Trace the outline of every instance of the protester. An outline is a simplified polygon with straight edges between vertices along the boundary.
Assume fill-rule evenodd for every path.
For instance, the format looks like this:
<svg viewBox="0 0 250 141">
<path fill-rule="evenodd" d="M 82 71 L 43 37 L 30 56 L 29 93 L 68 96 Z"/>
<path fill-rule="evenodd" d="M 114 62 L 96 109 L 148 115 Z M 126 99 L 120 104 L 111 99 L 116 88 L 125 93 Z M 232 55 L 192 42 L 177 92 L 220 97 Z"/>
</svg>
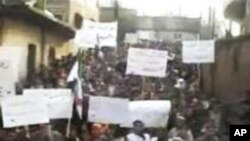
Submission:
<svg viewBox="0 0 250 141">
<path fill-rule="evenodd" d="M 194 138 L 192 132 L 186 125 L 186 121 L 185 117 L 178 115 L 176 118 L 176 126 L 171 129 L 168 135 L 169 139 L 169 141 L 177 141 L 175 140 L 184 141 L 194 141 Z"/>
<path fill-rule="evenodd" d="M 88 104 L 88 96 L 106 96 L 124 98 L 128 98 L 131 100 L 170 100 L 172 104 L 169 122 L 167 128 L 172 130 L 162 129 L 153 130 L 159 141 L 168 139 L 172 141 L 195 141 L 194 137 L 199 141 L 204 141 L 209 140 L 211 136 L 216 136 L 215 133 L 220 128 L 221 122 L 221 103 L 218 101 L 214 102 L 214 99 L 203 96 L 199 89 L 199 78 L 197 66 L 193 65 L 186 65 L 181 63 L 179 45 L 167 42 L 159 42 L 143 41 L 135 45 L 122 44 L 115 49 L 106 48 L 98 49 L 90 49 L 80 53 L 76 56 L 70 54 L 59 59 L 51 59 L 48 66 L 42 65 L 37 73 L 31 75 L 33 80 L 17 85 L 18 90 L 18 94 L 22 94 L 22 87 L 29 88 L 43 89 L 52 88 L 69 88 L 76 92 L 76 81 L 72 82 L 67 82 L 67 78 L 77 59 L 79 63 L 79 76 L 80 76 L 83 99 L 79 99 L 75 96 L 75 105 L 82 105 L 83 110 L 81 119 L 77 114 L 73 113 L 70 136 L 67 140 L 82 141 L 114 141 L 118 140 L 137 141 L 152 141 L 151 137 L 144 132 L 145 127 L 143 122 L 139 120 L 134 122 L 134 127 L 131 133 L 121 132 L 118 136 L 114 135 L 121 130 L 118 128 L 111 128 L 115 125 L 111 125 L 107 128 L 101 124 L 93 124 L 89 131 L 80 129 L 87 126 Z M 145 48 L 163 50 L 167 50 L 169 54 L 168 66 L 165 78 L 155 78 L 139 76 L 126 75 L 126 63 L 128 51 L 127 51 L 130 46 L 141 48 Z M 50 139 L 49 133 L 47 129 L 39 128 L 36 132 L 31 134 L 31 141 L 40 141 Z M 7 133 L 0 131 L 0 140 L 8 141 L 16 138 L 18 134 L 12 131 Z M 58 141 L 66 137 L 65 128 L 58 129 L 54 123 L 52 127 L 61 133 L 50 131 Z M 62 121 L 62 125 L 66 125 L 68 121 Z M 175 125 L 173 121 L 177 121 Z M 19 137 L 24 135 L 18 135 Z M 8 136 L 2 138 L 2 136 Z"/>
<path fill-rule="evenodd" d="M 33 141 L 65 141 L 64 137 L 58 132 L 51 129 L 53 128 L 49 125 L 42 125 L 38 131 L 32 134 L 30 140 Z"/>
<path fill-rule="evenodd" d="M 150 135 L 146 133 L 145 134 L 145 129 L 144 125 L 145 126 L 143 122 L 139 120 L 137 120 L 133 122 L 133 127 L 132 132 L 127 135 L 126 137 L 126 141 L 150 141 L 151 139 Z"/>
</svg>

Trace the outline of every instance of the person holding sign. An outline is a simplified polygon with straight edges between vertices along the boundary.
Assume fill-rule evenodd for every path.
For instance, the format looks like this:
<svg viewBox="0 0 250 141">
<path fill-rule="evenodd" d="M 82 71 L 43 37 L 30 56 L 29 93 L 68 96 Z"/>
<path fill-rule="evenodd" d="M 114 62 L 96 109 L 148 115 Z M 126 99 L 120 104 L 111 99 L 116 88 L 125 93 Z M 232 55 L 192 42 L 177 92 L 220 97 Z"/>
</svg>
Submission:
<svg viewBox="0 0 250 141">
<path fill-rule="evenodd" d="M 127 135 L 126 140 L 127 141 L 151 141 L 150 135 L 146 133 L 144 133 L 144 123 L 142 121 L 138 120 L 137 120 L 133 122 L 133 132 Z"/>
</svg>

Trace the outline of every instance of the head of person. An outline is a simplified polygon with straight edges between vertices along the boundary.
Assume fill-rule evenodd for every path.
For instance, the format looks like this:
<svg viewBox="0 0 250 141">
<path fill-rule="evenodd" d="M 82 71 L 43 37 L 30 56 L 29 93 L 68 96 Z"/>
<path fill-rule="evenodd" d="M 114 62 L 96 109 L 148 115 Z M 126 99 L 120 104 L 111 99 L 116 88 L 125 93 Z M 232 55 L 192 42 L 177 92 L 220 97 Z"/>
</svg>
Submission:
<svg viewBox="0 0 250 141">
<path fill-rule="evenodd" d="M 141 120 L 137 120 L 133 122 L 133 128 L 135 133 L 140 134 L 144 131 L 145 126 L 143 122 Z"/>
<path fill-rule="evenodd" d="M 92 125 L 91 128 L 91 135 L 94 137 L 99 137 L 102 133 L 102 126 L 103 125 L 99 124 L 96 123 Z"/>
<path fill-rule="evenodd" d="M 179 128 L 184 128 L 185 126 L 186 121 L 185 117 L 178 115 L 176 118 L 176 127 Z"/>
</svg>

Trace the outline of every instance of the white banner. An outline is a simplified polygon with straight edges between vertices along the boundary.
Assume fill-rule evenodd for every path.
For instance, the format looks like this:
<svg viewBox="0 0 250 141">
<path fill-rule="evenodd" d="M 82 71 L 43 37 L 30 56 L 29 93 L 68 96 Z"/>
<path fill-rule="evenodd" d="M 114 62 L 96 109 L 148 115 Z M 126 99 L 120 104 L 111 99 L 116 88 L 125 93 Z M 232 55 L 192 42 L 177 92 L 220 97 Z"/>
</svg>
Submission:
<svg viewBox="0 0 250 141">
<path fill-rule="evenodd" d="M 98 36 L 99 46 L 101 47 L 105 46 L 106 47 L 116 47 L 117 45 L 117 38 L 118 26 L 118 22 L 113 22 L 109 23 L 98 23 Z"/>
<path fill-rule="evenodd" d="M 14 73 L 15 75 L 14 70 L 14 66 L 12 62 L 13 61 L 8 60 L 0 59 L 0 79 L 1 77 L 0 86 L 0 97 L 2 97 L 10 95 L 15 95 L 15 81 L 16 79 Z"/>
<path fill-rule="evenodd" d="M 2 107 L 2 112 L 3 122 L 4 128 L 10 128 L 22 126 L 40 124 L 48 123 L 49 119 L 47 114 L 48 110 L 47 112 L 46 102 L 44 98 L 40 96 L 36 96 L 35 95 L 31 96 L 11 96 L 3 98 L 1 105 Z"/>
<path fill-rule="evenodd" d="M 126 74 L 139 75 L 153 77 L 165 77 L 166 75 L 167 61 L 168 57 L 168 53 L 167 51 L 163 51 L 150 49 L 131 48 L 129 50 L 127 62 L 127 67 Z"/>
<path fill-rule="evenodd" d="M 207 40 L 209 41 L 187 41 L 183 42 L 182 55 L 182 59 L 183 63 L 188 63 L 186 64 L 193 63 L 213 63 L 215 59 L 215 41 L 211 40 Z"/>
<path fill-rule="evenodd" d="M 70 89 L 27 89 L 25 90 L 24 91 L 24 95 L 28 95 L 29 96 L 34 95 L 38 95 L 43 96 L 46 98 L 48 110 L 48 115 L 50 119 L 67 119 L 72 117 L 73 107 L 73 97 Z"/>
<path fill-rule="evenodd" d="M 129 100 L 127 99 L 114 98 L 104 97 L 97 97 L 91 96 L 89 101 L 88 120 L 90 122 L 104 123 L 113 124 L 124 124 L 128 119 L 128 108 Z"/>
<path fill-rule="evenodd" d="M 141 120 L 145 125 L 145 127 L 154 128 L 162 127 L 162 128 L 166 127 L 171 109 L 171 102 L 169 101 L 163 101 L 158 100 L 154 101 L 134 101 L 130 102 L 129 107 L 129 118 L 130 116 L 129 122 L 126 123 L 126 125 L 122 125 L 122 126 L 127 127 L 133 127 L 133 122 L 136 120 Z"/>
<path fill-rule="evenodd" d="M 75 44 L 80 48 L 95 48 L 95 47 L 97 44 L 97 23 L 92 21 L 86 20 L 85 19 L 83 26 L 83 28 L 78 31 L 77 31 L 75 39 Z"/>
<path fill-rule="evenodd" d="M 125 43 L 135 44 L 138 43 L 138 35 L 134 33 L 126 33 L 125 38 Z"/>
<path fill-rule="evenodd" d="M 76 32 L 75 43 L 79 48 L 95 48 L 96 44 L 97 45 L 100 47 L 115 47 L 117 46 L 118 22 L 104 23 L 99 23 L 87 20 L 85 20 L 83 26 L 83 28 Z"/>
</svg>

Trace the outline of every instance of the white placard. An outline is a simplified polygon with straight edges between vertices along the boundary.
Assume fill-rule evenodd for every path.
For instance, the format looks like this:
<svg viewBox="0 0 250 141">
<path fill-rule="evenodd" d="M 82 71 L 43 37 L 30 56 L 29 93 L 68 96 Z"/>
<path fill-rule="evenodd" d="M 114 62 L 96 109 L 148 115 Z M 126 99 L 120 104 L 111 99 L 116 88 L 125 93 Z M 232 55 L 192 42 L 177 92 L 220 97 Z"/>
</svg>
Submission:
<svg viewBox="0 0 250 141">
<path fill-rule="evenodd" d="M 72 117 L 73 107 L 73 97 L 70 89 L 28 89 L 24 90 L 24 95 L 40 95 L 45 97 L 47 101 L 48 113 L 49 118 L 52 119 L 67 119 Z"/>
<path fill-rule="evenodd" d="M 162 127 L 162 128 L 166 127 L 171 109 L 171 102 L 169 101 L 163 101 L 157 100 L 155 101 L 134 101 L 130 102 L 129 107 L 129 116 L 130 118 L 126 125 L 122 125 L 122 126 L 127 127 L 133 127 L 133 122 L 137 120 L 141 120 L 145 125 L 145 127 L 153 128 L 157 128 Z"/>
<path fill-rule="evenodd" d="M 126 33 L 125 38 L 125 43 L 135 44 L 138 43 L 138 35 L 134 33 Z"/>
<path fill-rule="evenodd" d="M 12 96 L 4 97 L 1 104 L 2 108 L 2 112 L 3 122 L 4 128 L 10 128 L 22 126 L 40 124 L 48 123 L 49 119 L 47 113 L 47 108 L 45 99 L 41 96 L 31 96 L 25 95 L 27 96 Z"/>
<path fill-rule="evenodd" d="M 15 95 L 15 78 L 16 80 L 14 73 L 14 67 L 12 61 L 8 60 L 0 59 L 0 79 L 1 77 L 0 86 L 0 97 L 8 96 L 11 95 Z"/>
<path fill-rule="evenodd" d="M 83 28 L 77 31 L 75 39 L 75 44 L 80 48 L 95 48 L 95 47 L 97 44 L 97 23 L 92 21 L 86 20 L 85 19 L 83 26 Z"/>
<path fill-rule="evenodd" d="M 118 26 L 118 22 L 112 22 L 110 23 L 99 23 L 98 26 L 98 36 L 99 46 L 101 47 L 105 46 L 106 47 L 116 47 L 117 45 L 117 38 Z"/>
<path fill-rule="evenodd" d="M 114 98 L 104 97 L 97 97 L 91 96 L 89 101 L 88 120 L 90 122 L 104 123 L 113 124 L 124 124 L 128 119 L 128 108 L 129 100 L 127 99 Z"/>
<path fill-rule="evenodd" d="M 186 64 L 193 63 L 213 63 L 215 59 L 215 41 L 213 40 L 209 40 L 207 41 L 187 41 L 183 42 L 182 55 L 182 59 L 183 63 L 188 63 Z"/>
<path fill-rule="evenodd" d="M 166 75 L 167 62 L 168 56 L 168 52 L 166 51 L 162 51 L 150 49 L 131 48 L 130 47 L 128 55 L 127 64 L 126 74 L 139 75 L 153 77 L 165 77 Z"/>
</svg>

